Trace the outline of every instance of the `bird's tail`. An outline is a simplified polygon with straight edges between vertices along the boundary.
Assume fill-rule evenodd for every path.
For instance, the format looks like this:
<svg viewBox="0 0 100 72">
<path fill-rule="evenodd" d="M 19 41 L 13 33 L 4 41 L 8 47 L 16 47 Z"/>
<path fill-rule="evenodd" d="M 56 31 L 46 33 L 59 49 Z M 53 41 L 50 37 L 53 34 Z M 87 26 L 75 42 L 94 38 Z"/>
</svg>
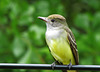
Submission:
<svg viewBox="0 0 100 72">
<path fill-rule="evenodd" d="M 79 72 L 76 70 L 62 70 L 62 72 Z"/>
</svg>

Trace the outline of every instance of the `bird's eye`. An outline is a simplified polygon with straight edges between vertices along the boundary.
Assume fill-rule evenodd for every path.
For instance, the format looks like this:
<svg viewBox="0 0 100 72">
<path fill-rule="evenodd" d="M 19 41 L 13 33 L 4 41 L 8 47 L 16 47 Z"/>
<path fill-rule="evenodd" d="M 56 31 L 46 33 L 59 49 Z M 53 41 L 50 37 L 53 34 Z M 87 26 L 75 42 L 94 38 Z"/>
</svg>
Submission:
<svg viewBox="0 0 100 72">
<path fill-rule="evenodd" d="M 54 22 L 56 20 L 52 19 L 51 22 Z"/>
</svg>

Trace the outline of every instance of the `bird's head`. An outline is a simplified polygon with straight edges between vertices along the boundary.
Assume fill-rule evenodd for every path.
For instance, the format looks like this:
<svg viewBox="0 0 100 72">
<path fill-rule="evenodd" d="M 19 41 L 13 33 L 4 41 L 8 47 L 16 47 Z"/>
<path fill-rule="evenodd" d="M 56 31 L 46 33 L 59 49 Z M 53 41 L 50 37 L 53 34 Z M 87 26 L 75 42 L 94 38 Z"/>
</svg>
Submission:
<svg viewBox="0 0 100 72">
<path fill-rule="evenodd" d="M 40 19 L 46 22 L 47 28 L 57 28 L 67 26 L 66 19 L 62 16 L 58 14 L 55 14 L 51 15 L 47 17 L 37 17 Z"/>
</svg>

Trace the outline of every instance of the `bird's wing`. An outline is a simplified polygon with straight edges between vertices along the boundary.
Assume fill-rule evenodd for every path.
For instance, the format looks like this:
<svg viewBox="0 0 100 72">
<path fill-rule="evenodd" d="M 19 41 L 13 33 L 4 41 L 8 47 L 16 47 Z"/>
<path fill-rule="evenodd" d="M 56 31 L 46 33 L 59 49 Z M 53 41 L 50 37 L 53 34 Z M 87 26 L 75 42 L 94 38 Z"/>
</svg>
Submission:
<svg viewBox="0 0 100 72">
<path fill-rule="evenodd" d="M 67 27 L 66 29 L 67 33 L 67 38 L 71 48 L 75 61 L 78 66 L 79 62 L 78 52 L 77 48 L 76 41 L 73 34 L 71 30 Z"/>
</svg>

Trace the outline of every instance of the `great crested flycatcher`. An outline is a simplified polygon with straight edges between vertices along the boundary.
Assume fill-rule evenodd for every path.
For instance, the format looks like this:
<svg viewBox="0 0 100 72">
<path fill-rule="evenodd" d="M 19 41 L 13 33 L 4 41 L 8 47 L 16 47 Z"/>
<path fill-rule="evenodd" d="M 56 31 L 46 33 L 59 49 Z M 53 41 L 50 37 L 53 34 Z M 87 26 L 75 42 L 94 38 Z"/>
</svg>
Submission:
<svg viewBox="0 0 100 72">
<path fill-rule="evenodd" d="M 66 22 L 66 19 L 62 16 L 58 14 L 54 14 L 52 15 L 51 15 L 47 17 L 37 17 L 40 19 L 46 22 L 47 29 L 46 32 L 46 40 L 47 44 L 49 47 L 51 53 L 55 60 L 60 64 L 66 65 L 70 65 L 71 67 L 71 63 L 73 65 L 78 65 L 79 61 L 78 56 L 78 52 L 76 42 L 74 36 L 72 32 L 69 28 Z M 75 70 L 63 70 L 63 72 L 78 72 Z"/>
</svg>

